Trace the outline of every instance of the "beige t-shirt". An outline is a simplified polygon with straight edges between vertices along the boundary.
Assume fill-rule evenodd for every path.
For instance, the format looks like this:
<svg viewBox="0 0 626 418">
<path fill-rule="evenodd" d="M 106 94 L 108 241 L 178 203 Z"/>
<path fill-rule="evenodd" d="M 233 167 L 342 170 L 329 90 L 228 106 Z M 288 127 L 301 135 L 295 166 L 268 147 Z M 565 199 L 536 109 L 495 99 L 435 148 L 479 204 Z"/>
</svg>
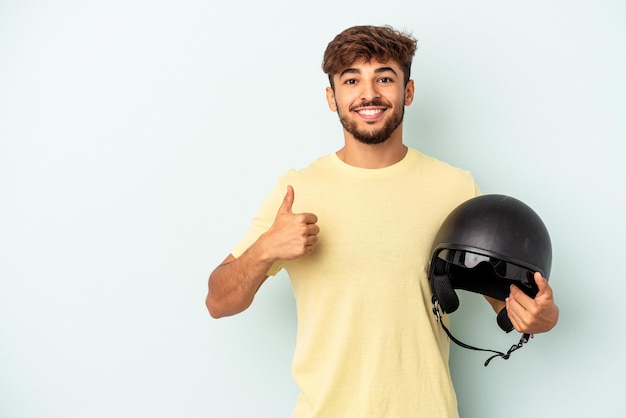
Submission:
<svg viewBox="0 0 626 418">
<path fill-rule="evenodd" d="M 284 267 L 290 276 L 296 300 L 298 319 L 297 341 L 293 362 L 293 377 L 301 389 L 292 417 L 349 417 L 448 418 L 457 416 L 457 403 L 448 368 L 449 342 L 433 315 L 427 273 L 433 239 L 443 220 L 457 205 L 479 194 L 471 174 L 410 149 L 405 158 L 396 164 L 382 169 L 362 169 L 345 164 L 334 153 L 320 158 L 304 169 L 285 173 L 264 203 L 243 240 L 231 252 L 237 258 L 272 224 L 289 184 L 295 188 L 293 213 L 310 212 L 317 215 L 320 231 L 314 252 L 297 260 L 275 264 L 268 274 L 274 274 Z"/>
</svg>

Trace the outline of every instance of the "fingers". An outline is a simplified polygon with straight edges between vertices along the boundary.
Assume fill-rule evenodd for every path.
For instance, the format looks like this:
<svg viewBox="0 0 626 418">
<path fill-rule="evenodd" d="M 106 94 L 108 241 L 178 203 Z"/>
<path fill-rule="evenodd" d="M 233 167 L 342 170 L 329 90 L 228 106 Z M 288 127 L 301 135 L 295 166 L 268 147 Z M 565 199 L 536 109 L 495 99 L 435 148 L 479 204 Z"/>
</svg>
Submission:
<svg viewBox="0 0 626 418">
<path fill-rule="evenodd" d="M 299 215 L 301 215 L 303 223 L 309 225 L 315 225 L 318 221 L 318 219 L 316 215 L 311 213 L 303 213 Z M 319 227 L 318 230 L 319 232 Z"/>
<path fill-rule="evenodd" d="M 535 273 L 534 279 L 539 290 L 535 298 L 531 298 L 516 286 L 511 286 L 510 296 L 505 300 L 509 318 L 517 331 L 534 334 L 548 331 L 555 326 L 558 320 L 558 308 L 554 303 L 552 290 L 547 281 L 539 273 Z"/>
<path fill-rule="evenodd" d="M 508 311 L 513 313 L 513 314 L 517 313 L 520 317 L 528 312 L 533 312 L 536 307 L 536 301 L 525 293 L 515 285 L 511 285 L 510 294 L 506 301 Z"/>
<path fill-rule="evenodd" d="M 507 314 L 511 322 L 515 329 L 519 332 L 524 332 L 522 320 L 519 315 L 520 307 L 519 303 L 511 296 L 505 300 L 506 305 Z"/>
<path fill-rule="evenodd" d="M 278 214 L 293 214 L 293 205 L 295 198 L 295 192 L 292 186 L 288 185 L 286 193 L 280 207 L 279 206 Z M 316 215 L 311 213 L 303 213 L 297 215 L 299 219 L 305 224 L 313 224 L 317 223 L 318 219 Z"/>
<path fill-rule="evenodd" d="M 312 213 L 293 213 L 293 206 L 295 198 L 294 188 L 288 185 L 286 193 L 277 213 L 274 223 L 264 236 L 265 247 L 270 249 L 272 255 L 281 260 L 291 260 L 310 253 L 317 242 L 320 229 L 317 224 L 318 220 L 317 216 Z"/>
<path fill-rule="evenodd" d="M 318 236 L 315 234 L 311 234 L 306 237 L 306 242 L 305 246 L 309 252 L 312 251 L 313 247 L 317 242 L 318 240 Z"/>
<path fill-rule="evenodd" d="M 308 224 L 307 225 L 307 235 L 312 236 L 310 235 L 315 235 L 315 236 L 319 233 L 320 229 L 318 225 L 315 223 L 310 223 Z"/>
<path fill-rule="evenodd" d="M 292 213 L 292 209 L 293 203 L 295 199 L 295 195 L 293 187 L 290 184 L 287 188 L 287 191 L 278 212 L 281 213 Z"/>
<path fill-rule="evenodd" d="M 535 282 L 536 283 L 538 288 L 538 292 L 535 298 L 551 297 L 552 293 L 551 287 L 549 285 L 547 279 L 543 278 L 541 274 L 537 271 L 534 276 Z"/>
</svg>

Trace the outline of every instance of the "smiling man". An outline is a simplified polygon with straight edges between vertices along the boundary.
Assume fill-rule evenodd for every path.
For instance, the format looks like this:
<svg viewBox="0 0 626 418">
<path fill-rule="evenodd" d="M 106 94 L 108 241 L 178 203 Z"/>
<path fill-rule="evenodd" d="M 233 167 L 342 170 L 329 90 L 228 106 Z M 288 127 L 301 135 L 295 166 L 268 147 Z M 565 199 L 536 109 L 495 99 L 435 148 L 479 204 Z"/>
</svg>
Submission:
<svg viewBox="0 0 626 418">
<path fill-rule="evenodd" d="M 401 140 L 401 130 L 397 129 L 402 125 L 404 113 L 404 107 L 411 103 L 413 95 L 413 82 L 411 79 L 406 87 L 400 75 L 401 71 L 397 63 L 381 63 L 374 59 L 370 62 L 364 62 L 353 63 L 358 67 L 345 69 L 338 75 L 336 83 L 333 79 L 333 87 L 327 87 L 327 98 L 330 108 L 338 113 L 342 124 L 347 133 L 360 142 L 371 145 L 385 142 L 393 136 L 397 137 Z M 359 122 L 364 122 L 368 125 L 361 128 Z"/>
<path fill-rule="evenodd" d="M 210 276 L 206 304 L 213 317 L 233 315 L 247 309 L 265 279 L 284 268 L 289 274 L 297 304 L 298 328 L 292 373 L 300 389 L 292 417 L 411 417 L 446 418 L 458 416 L 457 405 L 448 367 L 449 341 L 432 314 L 427 272 L 432 241 L 443 220 L 456 206 L 478 194 L 472 175 L 403 145 L 403 111 L 414 99 L 414 86 L 409 74 L 417 43 L 414 38 L 388 27 L 358 26 L 347 29 L 327 45 L 322 67 L 331 82 L 325 93 L 330 109 L 338 114 L 343 130 L 343 146 L 335 153 L 317 159 L 306 168 L 287 172 L 264 202 L 246 235 Z M 541 296 L 531 299 L 521 292 L 512 291 L 506 306 L 518 331 L 532 333 L 548 331 L 557 322 L 558 312 L 548 282 L 544 282 Z"/>
</svg>

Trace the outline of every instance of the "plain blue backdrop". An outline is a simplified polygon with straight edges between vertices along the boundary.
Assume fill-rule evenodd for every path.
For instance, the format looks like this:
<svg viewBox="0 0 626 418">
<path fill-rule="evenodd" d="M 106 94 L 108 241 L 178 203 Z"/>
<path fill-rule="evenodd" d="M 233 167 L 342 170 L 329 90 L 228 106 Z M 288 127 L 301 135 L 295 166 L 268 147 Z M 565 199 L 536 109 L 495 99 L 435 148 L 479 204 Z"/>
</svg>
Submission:
<svg viewBox="0 0 626 418">
<path fill-rule="evenodd" d="M 508 194 L 525 201 L 540 214 L 553 236 L 554 256 L 551 281 L 561 312 L 560 323 L 551 333 L 540 335 L 508 361 L 498 360 L 483 368 L 484 354 L 452 348 L 451 365 L 462 417 L 624 417 L 625 366 L 622 303 L 625 288 L 622 270 L 625 229 L 626 91 L 626 4 L 622 1 L 408 1 L 388 2 L 178 1 L 28 1 L 0 1 L 0 418 L 51 417 L 288 417 L 298 392 L 289 374 L 296 322 L 292 292 L 284 272 L 265 283 L 250 310 L 229 319 L 211 320 L 204 306 L 207 277 L 245 231 L 260 202 L 282 173 L 342 147 L 341 128 L 323 99 L 327 81 L 320 68 L 324 47 L 338 32 L 353 24 L 389 24 L 412 32 L 420 42 L 413 69 L 417 97 L 405 116 L 406 144 L 473 172 L 483 192 Z M 503 350 L 519 339 L 498 330 L 492 310 L 474 294 L 462 294 L 461 309 L 451 316 L 455 334 L 473 344 Z"/>
</svg>

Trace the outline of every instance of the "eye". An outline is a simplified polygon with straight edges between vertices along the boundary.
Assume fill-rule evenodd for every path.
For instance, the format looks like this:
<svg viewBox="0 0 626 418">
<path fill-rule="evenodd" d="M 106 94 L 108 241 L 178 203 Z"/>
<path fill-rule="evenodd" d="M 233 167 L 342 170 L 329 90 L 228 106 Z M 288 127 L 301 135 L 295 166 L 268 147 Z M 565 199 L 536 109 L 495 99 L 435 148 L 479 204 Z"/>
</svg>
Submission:
<svg viewBox="0 0 626 418">
<path fill-rule="evenodd" d="M 379 80 L 379 82 L 383 84 L 392 83 L 393 81 L 394 80 L 390 77 L 381 77 Z"/>
<path fill-rule="evenodd" d="M 344 84 L 349 85 L 354 85 L 358 82 L 357 81 L 356 79 L 348 79 L 344 81 Z"/>
</svg>

